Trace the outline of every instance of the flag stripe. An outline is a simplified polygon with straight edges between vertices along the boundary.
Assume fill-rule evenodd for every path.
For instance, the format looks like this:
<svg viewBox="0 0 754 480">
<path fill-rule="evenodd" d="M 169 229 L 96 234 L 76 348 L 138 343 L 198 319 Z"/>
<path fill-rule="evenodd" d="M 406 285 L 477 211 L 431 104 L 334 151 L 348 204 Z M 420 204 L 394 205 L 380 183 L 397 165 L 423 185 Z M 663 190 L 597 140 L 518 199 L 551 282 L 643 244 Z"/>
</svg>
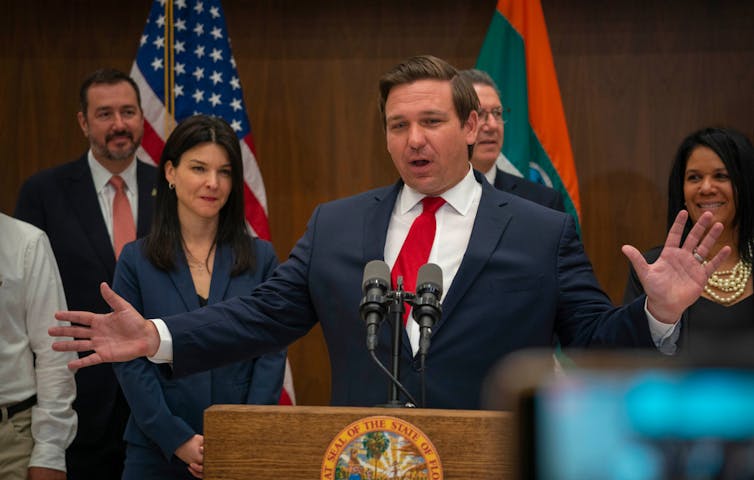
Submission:
<svg viewBox="0 0 754 480">
<path fill-rule="evenodd" d="M 570 195 L 576 209 L 580 213 L 580 204 L 575 166 L 559 87 L 543 12 L 539 1 L 518 2 L 509 0 L 499 0 L 498 9 L 503 15 L 522 36 L 525 49 L 527 81 L 529 92 L 537 93 L 528 96 L 530 120 L 535 134 Z"/>
<path fill-rule="evenodd" d="M 266 193 L 254 152 L 254 147 L 253 140 L 250 134 L 243 138 L 240 143 L 244 165 L 244 173 L 245 187 L 244 191 L 245 199 L 245 210 L 247 222 L 258 237 L 268 240 L 272 239 L 271 238 L 267 216 Z"/>
<path fill-rule="evenodd" d="M 522 175 L 528 176 L 529 161 L 533 156 L 531 152 L 531 145 L 528 139 L 530 133 L 527 94 L 528 89 L 526 77 L 523 39 L 511 27 L 502 15 L 496 12 L 493 18 L 487 36 L 480 52 L 477 67 L 488 72 L 495 80 L 501 92 L 501 101 L 505 106 L 510 108 L 509 120 L 505 125 L 505 138 L 512 140 L 504 142 L 503 151 L 506 156 Z M 506 53 L 505 61 L 500 61 L 501 51 Z M 511 141 L 522 138 L 528 141 Z"/>
<path fill-rule="evenodd" d="M 268 239 L 270 238 L 270 233 L 267 227 L 267 219 L 263 208 L 247 184 L 244 187 L 245 211 L 246 220 L 255 233 L 259 238 Z"/>
<path fill-rule="evenodd" d="M 488 72 L 498 82 L 505 105 L 511 107 L 511 121 L 506 124 L 505 131 L 504 153 L 523 174 L 531 178 L 544 177 L 545 181 L 564 193 L 567 210 L 572 213 L 578 223 L 580 215 L 580 199 L 574 160 L 541 4 L 538 0 L 499 0 L 477 62 L 477 67 Z"/>
<path fill-rule="evenodd" d="M 296 405 L 295 391 L 292 379 L 292 374 L 290 366 L 290 362 L 286 361 L 284 378 L 283 387 L 281 391 L 281 397 L 279 401 L 280 405 Z"/>
<path fill-rule="evenodd" d="M 141 152 L 137 154 L 138 158 L 154 165 L 158 164 L 160 155 L 164 146 L 164 143 L 154 130 L 149 122 L 145 121 L 144 124 L 144 133 L 140 148 Z"/>
</svg>

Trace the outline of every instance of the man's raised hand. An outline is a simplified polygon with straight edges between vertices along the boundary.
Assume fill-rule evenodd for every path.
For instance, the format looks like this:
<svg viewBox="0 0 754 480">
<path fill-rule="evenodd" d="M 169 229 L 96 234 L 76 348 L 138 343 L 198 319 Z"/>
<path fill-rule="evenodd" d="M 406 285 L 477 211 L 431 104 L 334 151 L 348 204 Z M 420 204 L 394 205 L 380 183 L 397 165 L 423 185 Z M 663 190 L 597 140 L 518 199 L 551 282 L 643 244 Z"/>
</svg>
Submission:
<svg viewBox="0 0 754 480">
<path fill-rule="evenodd" d="M 55 337 L 73 337 L 73 340 L 59 340 L 54 342 L 52 348 L 57 351 L 94 352 L 89 355 L 70 362 L 69 368 L 76 369 L 108 362 L 122 362 L 145 356 L 151 356 L 156 353 L 159 345 L 159 336 L 153 323 L 144 319 L 131 305 L 113 291 L 104 281 L 100 286 L 102 297 L 114 311 L 108 314 L 100 314 L 78 311 L 62 311 L 55 314 L 57 320 L 70 322 L 71 325 L 51 327 L 48 331 L 49 335 Z"/>
<path fill-rule="evenodd" d="M 713 215 L 709 212 L 705 212 L 694 225 L 681 245 L 681 241 L 688 214 L 684 209 L 677 216 L 669 232 L 663 249 L 659 258 L 652 264 L 648 264 L 637 249 L 629 245 L 624 245 L 621 249 L 631 262 L 647 295 L 647 309 L 658 321 L 669 324 L 677 322 L 685 310 L 699 298 L 707 280 L 731 252 L 730 246 L 723 246 L 714 257 L 707 259 L 724 228 L 721 223 L 713 223 Z"/>
</svg>

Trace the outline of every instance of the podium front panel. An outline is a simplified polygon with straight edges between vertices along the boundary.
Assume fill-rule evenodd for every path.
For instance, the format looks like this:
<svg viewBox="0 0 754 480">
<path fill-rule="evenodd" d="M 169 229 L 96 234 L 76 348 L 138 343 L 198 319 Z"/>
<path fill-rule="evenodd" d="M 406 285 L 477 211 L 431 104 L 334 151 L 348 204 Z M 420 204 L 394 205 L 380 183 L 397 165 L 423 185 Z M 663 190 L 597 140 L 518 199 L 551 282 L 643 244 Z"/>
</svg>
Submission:
<svg viewBox="0 0 754 480">
<path fill-rule="evenodd" d="M 444 480 L 466 480 L 478 478 L 495 479 L 513 478 L 515 429 L 513 415 L 507 412 L 423 409 L 403 409 L 335 407 L 306 407 L 239 405 L 217 405 L 205 410 L 205 478 L 209 480 L 240 480 L 278 478 L 290 480 L 318 480 L 328 446 L 339 433 L 350 424 L 363 418 L 374 416 L 392 416 L 413 424 L 431 440 L 442 463 Z"/>
</svg>

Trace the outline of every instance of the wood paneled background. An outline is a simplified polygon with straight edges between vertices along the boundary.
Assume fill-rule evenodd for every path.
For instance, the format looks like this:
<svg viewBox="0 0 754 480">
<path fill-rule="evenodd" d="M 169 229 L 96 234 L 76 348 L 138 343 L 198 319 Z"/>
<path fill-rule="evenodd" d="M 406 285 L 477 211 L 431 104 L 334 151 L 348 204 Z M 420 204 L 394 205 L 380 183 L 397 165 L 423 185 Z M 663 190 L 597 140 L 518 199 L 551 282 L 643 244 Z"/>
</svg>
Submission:
<svg viewBox="0 0 754 480">
<path fill-rule="evenodd" d="M 595 2 L 584 0 L 542 0 L 579 176 L 584 242 L 601 283 L 614 301 L 620 301 L 628 266 L 619 249 L 626 242 L 645 250 L 664 238 L 666 179 L 672 155 L 685 133 L 709 124 L 724 124 L 754 135 L 754 2 L 688 0 Z M 419 53 L 434 53 L 462 68 L 473 66 L 494 9 L 494 0 L 472 2 L 392 0 L 356 2 L 341 0 L 317 2 L 224 0 L 224 8 L 257 147 L 258 160 L 267 190 L 273 242 L 280 257 L 284 259 L 302 232 L 315 204 L 392 182 L 397 176 L 388 157 L 378 115 L 376 82 L 381 74 L 401 59 Z M 0 210 L 11 214 L 21 182 L 35 171 L 75 159 L 88 147 L 75 121 L 79 83 L 88 73 L 104 65 L 129 71 L 150 5 L 150 0 L 107 1 L 2 0 L 0 23 L 0 136 Z M 328 404 L 330 379 L 326 351 L 318 328 L 290 349 L 299 404 Z"/>
</svg>

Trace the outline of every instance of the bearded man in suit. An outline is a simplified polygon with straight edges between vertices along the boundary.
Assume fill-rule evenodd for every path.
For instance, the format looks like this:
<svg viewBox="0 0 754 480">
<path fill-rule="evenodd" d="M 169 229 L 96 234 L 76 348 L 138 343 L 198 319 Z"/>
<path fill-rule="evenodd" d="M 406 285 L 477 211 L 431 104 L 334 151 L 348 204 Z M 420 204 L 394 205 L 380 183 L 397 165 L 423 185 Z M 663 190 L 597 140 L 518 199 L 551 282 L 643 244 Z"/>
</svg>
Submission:
<svg viewBox="0 0 754 480">
<path fill-rule="evenodd" d="M 97 293 L 100 282 L 112 282 L 117 255 L 123 243 L 144 235 L 148 232 L 151 221 L 156 168 L 135 159 L 144 131 L 144 120 L 139 89 L 133 79 L 124 73 L 113 69 L 101 69 L 86 77 L 80 89 L 80 110 L 77 115 L 78 123 L 89 144 L 89 150 L 78 159 L 38 173 L 29 178 L 21 188 L 14 216 L 35 225 L 47 233 L 58 264 L 69 309 L 106 313 L 111 309 Z M 73 405 L 79 416 L 78 433 L 65 454 L 69 480 L 107 479 L 119 480 L 122 472 L 125 448 L 122 436 L 129 413 L 129 408 L 110 365 L 76 372 L 77 397 Z M 116 176 L 121 179 L 131 212 L 133 229 L 130 235 L 115 242 L 113 204 L 118 189 L 111 180 Z"/>
</svg>

